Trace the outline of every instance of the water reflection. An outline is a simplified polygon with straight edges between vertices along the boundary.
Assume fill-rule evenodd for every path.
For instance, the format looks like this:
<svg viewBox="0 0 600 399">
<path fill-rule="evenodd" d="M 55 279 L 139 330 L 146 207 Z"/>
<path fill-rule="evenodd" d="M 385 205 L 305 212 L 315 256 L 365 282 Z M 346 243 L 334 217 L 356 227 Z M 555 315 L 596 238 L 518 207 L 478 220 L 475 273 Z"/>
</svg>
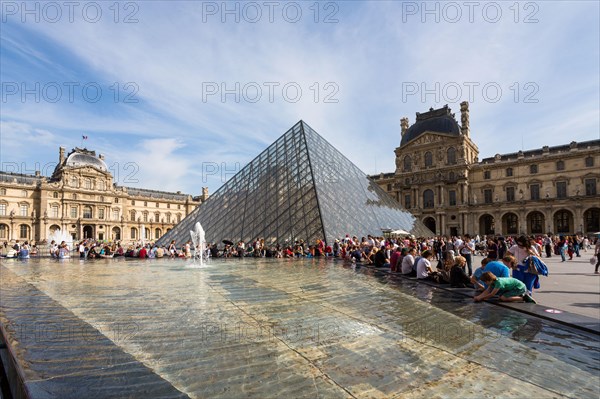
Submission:
<svg viewBox="0 0 600 399">
<path fill-rule="evenodd" d="M 299 260 L 235 259 L 226 261 L 213 260 L 210 268 L 189 268 L 182 260 L 104 260 L 96 262 L 37 260 L 3 265 L 93 327 L 179 389 L 193 397 L 332 397 L 449 396 L 459 390 L 464 397 L 492 397 L 502 392 L 509 396 L 552 397 L 598 397 L 598 364 L 600 352 L 597 337 L 490 304 L 474 304 L 468 298 L 409 280 L 396 279 L 369 268 L 358 268 L 323 260 Z"/>
</svg>

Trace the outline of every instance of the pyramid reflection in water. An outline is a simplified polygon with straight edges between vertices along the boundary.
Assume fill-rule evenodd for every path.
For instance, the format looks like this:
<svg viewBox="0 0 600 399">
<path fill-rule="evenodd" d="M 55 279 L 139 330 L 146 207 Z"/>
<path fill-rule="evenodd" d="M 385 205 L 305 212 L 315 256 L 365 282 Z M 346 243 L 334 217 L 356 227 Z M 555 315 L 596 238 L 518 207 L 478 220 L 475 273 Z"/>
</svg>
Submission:
<svg viewBox="0 0 600 399">
<path fill-rule="evenodd" d="M 328 243 L 347 234 L 360 236 L 373 235 L 382 235 L 385 230 L 406 230 L 417 236 L 432 236 L 432 232 L 371 180 L 362 171 L 304 122 L 300 121 L 241 170 L 202 204 L 158 241 L 162 245 L 174 240 L 179 244 L 190 240 L 189 232 L 198 220 L 205 228 L 207 242 L 220 242 L 224 240 L 248 242 L 263 237 L 266 243 L 291 243 L 300 239 L 310 242 L 325 238 Z"/>
</svg>

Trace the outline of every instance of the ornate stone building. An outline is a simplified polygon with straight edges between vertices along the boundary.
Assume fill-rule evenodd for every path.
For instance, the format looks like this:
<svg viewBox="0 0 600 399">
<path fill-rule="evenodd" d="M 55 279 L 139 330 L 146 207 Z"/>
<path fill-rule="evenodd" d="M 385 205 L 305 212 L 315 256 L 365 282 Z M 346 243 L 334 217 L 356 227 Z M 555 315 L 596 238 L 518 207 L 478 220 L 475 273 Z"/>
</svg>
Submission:
<svg viewBox="0 0 600 399">
<path fill-rule="evenodd" d="M 447 107 L 416 114 L 416 121 L 411 127 L 407 118 L 401 118 L 401 144 L 396 149 L 396 171 L 370 177 L 439 235 L 455 235 L 467 233 L 483 235 L 487 234 L 504 235 L 556 233 L 560 234 L 591 233 L 600 231 L 600 194 L 597 187 L 600 182 L 600 140 L 589 141 L 506 154 L 499 154 L 479 161 L 478 148 L 471 138 L 469 123 L 469 104 L 464 101 L 461 105 L 461 125 Z"/>
<path fill-rule="evenodd" d="M 42 176 L 38 171 L 35 175 L 0 172 L 0 241 L 25 240 L 43 241 L 56 230 L 68 231 L 75 240 L 90 238 L 101 240 L 120 240 L 124 242 L 137 241 L 141 239 L 154 240 L 159 238 L 200 204 L 208 198 L 208 189 L 203 187 L 201 196 L 194 197 L 180 192 L 174 193 L 113 185 L 113 177 L 104 161 L 104 157 L 86 149 L 76 148 L 66 155 L 64 147 L 60 147 L 58 163 L 51 177 Z"/>
</svg>

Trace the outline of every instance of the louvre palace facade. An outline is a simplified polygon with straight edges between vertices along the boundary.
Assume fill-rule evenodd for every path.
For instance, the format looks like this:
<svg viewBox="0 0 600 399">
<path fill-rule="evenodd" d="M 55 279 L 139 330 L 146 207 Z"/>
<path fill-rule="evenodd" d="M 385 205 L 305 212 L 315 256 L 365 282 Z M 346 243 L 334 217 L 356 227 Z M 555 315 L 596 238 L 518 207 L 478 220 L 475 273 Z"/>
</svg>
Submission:
<svg viewBox="0 0 600 399">
<path fill-rule="evenodd" d="M 460 125 L 447 106 L 416 114 L 416 122 L 410 126 L 407 118 L 401 118 L 401 143 L 395 150 L 396 167 L 394 172 L 371 176 L 380 186 L 438 235 L 456 235 L 468 233 L 473 235 L 560 234 L 587 234 L 600 231 L 600 195 L 598 189 L 600 181 L 600 140 L 586 141 L 503 154 L 479 160 L 478 148 L 471 136 L 469 124 L 469 103 L 462 102 L 460 112 Z"/>
<path fill-rule="evenodd" d="M 97 155 L 94 151 L 76 148 L 66 155 L 64 147 L 60 147 L 58 163 L 51 177 L 42 176 L 38 171 L 33 175 L 0 172 L 0 242 L 19 240 L 45 241 L 56 230 L 66 231 L 76 240 L 87 238 L 102 240 L 120 240 L 125 243 L 138 241 L 142 239 L 154 240 L 159 238 L 209 197 L 207 188 L 203 188 L 200 196 L 126 187 L 113 184 L 113 176 L 107 167 L 103 155 Z"/>
</svg>

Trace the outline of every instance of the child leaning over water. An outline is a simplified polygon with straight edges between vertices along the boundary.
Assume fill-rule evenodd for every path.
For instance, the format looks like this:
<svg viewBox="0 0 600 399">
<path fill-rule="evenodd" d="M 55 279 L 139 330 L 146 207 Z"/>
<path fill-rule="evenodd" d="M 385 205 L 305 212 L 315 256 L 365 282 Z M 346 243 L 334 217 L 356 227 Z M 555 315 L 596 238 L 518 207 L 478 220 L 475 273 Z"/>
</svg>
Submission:
<svg viewBox="0 0 600 399">
<path fill-rule="evenodd" d="M 536 303 L 534 299 L 528 294 L 525 284 L 519 280 L 511 277 L 496 277 L 492 272 L 484 272 L 480 279 L 489 286 L 484 292 L 479 295 L 474 297 L 474 301 L 477 302 L 492 297 L 498 293 L 500 301 L 511 302 L 523 301 L 532 303 Z"/>
</svg>

